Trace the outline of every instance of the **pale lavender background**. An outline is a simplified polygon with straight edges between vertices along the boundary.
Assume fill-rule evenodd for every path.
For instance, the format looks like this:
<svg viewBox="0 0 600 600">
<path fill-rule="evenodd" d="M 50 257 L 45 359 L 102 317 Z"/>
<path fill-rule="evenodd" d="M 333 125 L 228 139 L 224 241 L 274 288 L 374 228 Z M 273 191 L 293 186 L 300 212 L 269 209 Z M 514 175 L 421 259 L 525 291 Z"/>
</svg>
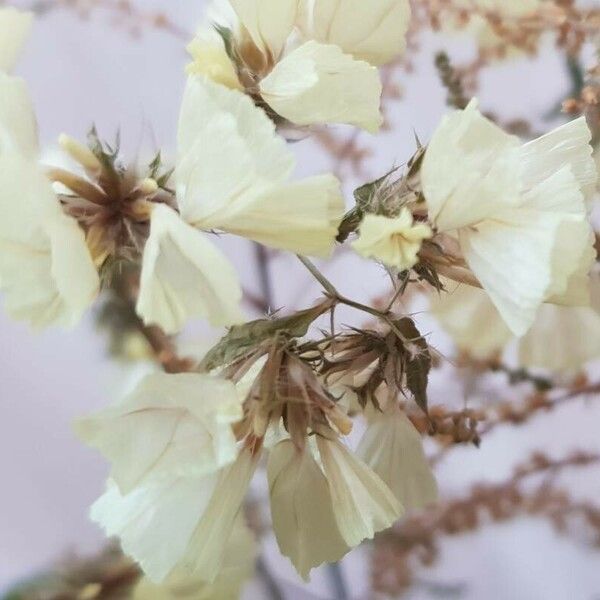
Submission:
<svg viewBox="0 0 600 600">
<path fill-rule="evenodd" d="M 51 331 L 33 335 L 25 326 L 11 322 L 0 313 L 0 589 L 70 551 L 91 551 L 102 543 L 101 533 L 87 520 L 87 507 L 102 489 L 106 466 L 99 456 L 81 446 L 70 431 L 72 418 L 101 407 L 130 380 L 132 375 L 105 360 L 104 345 L 89 319 L 72 332 Z M 38 113 L 43 143 L 50 145 L 62 131 L 82 137 L 93 121 L 107 138 L 120 126 L 126 151 L 146 158 L 158 146 L 168 155 L 174 151 L 174 134 L 186 60 L 183 43 L 163 32 L 148 32 L 135 42 L 101 10 L 85 23 L 64 9 L 39 20 L 18 71 L 30 84 Z M 445 559 L 434 569 L 423 574 L 427 581 L 466 585 L 464 598 L 499 600 L 592 600 L 600 597 L 600 555 L 584 545 L 562 540 L 542 521 L 524 520 L 445 543 Z M 600 449 L 597 423 L 600 412 L 577 406 L 538 418 L 528 432 L 500 430 L 487 438 L 481 450 L 461 449 L 439 470 L 443 493 L 460 492 L 468 482 L 501 480 L 509 475 L 513 464 L 535 448 L 558 455 L 572 448 Z M 416 77 L 404 78 L 405 100 L 393 110 L 394 131 L 380 136 L 377 155 L 370 166 L 375 174 L 404 161 L 413 149 L 413 129 L 426 141 L 444 111 L 443 95 L 432 68 L 432 50 L 451 43 L 458 56 L 468 56 L 472 48 L 462 41 L 428 38 Z M 567 88 L 561 61 L 549 47 L 540 62 L 521 61 L 508 64 L 484 78 L 486 92 L 481 97 L 484 107 L 496 109 L 505 118 L 543 114 Z M 386 285 L 382 275 L 355 258 L 344 255 L 326 269 L 346 292 L 367 299 Z M 318 290 L 306 288 L 304 275 L 291 259 L 283 258 L 275 263 L 275 278 L 279 283 L 276 306 L 307 304 Z M 288 563 L 270 551 L 269 560 L 294 599 L 331 597 L 325 573 L 319 571 L 304 591 Z M 192 30 L 201 19 L 204 4 L 201 0 L 138 0 L 141 9 L 167 8 L 173 20 Z M 328 158 L 308 140 L 295 145 L 300 159 L 300 175 L 328 169 Z M 364 561 L 355 555 L 345 560 L 343 568 L 356 598 L 366 598 L 365 583 L 368 575 Z M 599 498 L 600 479 L 587 472 L 571 478 L 568 485 L 581 497 Z M 253 279 L 248 245 L 238 242 L 225 243 L 250 287 Z M 460 403 L 463 391 L 444 377 L 433 382 L 432 401 L 444 402 L 451 395 Z M 256 584 L 247 591 L 247 598 L 264 598 L 264 591 Z M 412 598 L 434 597 L 422 588 Z M 434 335 L 434 341 L 444 347 L 444 337 Z"/>
</svg>

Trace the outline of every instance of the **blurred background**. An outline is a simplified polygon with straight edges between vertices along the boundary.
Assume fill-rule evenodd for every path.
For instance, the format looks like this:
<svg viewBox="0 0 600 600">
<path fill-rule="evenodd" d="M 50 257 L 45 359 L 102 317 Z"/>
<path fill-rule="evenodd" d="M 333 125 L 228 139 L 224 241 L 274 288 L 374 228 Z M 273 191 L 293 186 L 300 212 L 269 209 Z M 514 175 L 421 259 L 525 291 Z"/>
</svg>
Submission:
<svg viewBox="0 0 600 600">
<path fill-rule="evenodd" d="M 73 331 L 53 330 L 35 334 L 22 324 L 12 322 L 0 313 L 0 591 L 69 555 L 94 552 L 105 543 L 101 531 L 87 519 L 88 506 L 102 491 L 108 467 L 100 456 L 77 441 L 70 426 L 74 418 L 100 408 L 131 384 L 137 374 L 108 358 L 106 338 L 98 331 L 92 314 Z M 119 129 L 126 158 L 147 162 L 159 148 L 168 162 L 175 150 L 175 132 L 187 61 L 185 45 L 204 16 L 205 0 L 140 0 L 129 2 L 91 2 L 82 13 L 75 2 L 33 2 L 40 13 L 17 72 L 27 80 L 35 102 L 43 145 L 50 151 L 62 131 L 82 140 L 93 123 L 104 139 L 112 140 Z M 600 554 L 587 535 L 563 537 L 545 519 L 525 516 L 442 541 L 440 560 L 421 574 L 406 598 L 460 598 L 478 600 L 600 600 Z M 352 141 L 373 151 L 357 172 L 328 152 L 323 144 L 309 138 L 293 144 L 299 159 L 298 175 L 339 170 L 344 177 L 349 200 L 353 188 L 405 162 L 415 150 L 415 135 L 426 142 L 447 109 L 445 92 L 434 67 L 434 54 L 443 48 L 457 61 L 468 61 L 476 52 L 476 42 L 467 35 L 422 33 L 410 73 L 402 69 L 394 77 L 403 97 L 388 103 L 389 129 L 376 138 L 363 134 Z M 499 427 L 485 437 L 479 449 L 469 445 L 453 450 L 436 467 L 443 497 L 459 497 L 474 483 L 502 482 L 510 478 L 514 466 L 539 449 L 557 457 L 574 450 L 600 451 L 600 402 L 581 400 L 530 420 L 525 428 Z M 548 117 L 573 86 L 563 56 L 548 39 L 535 59 L 516 56 L 482 72 L 479 95 L 483 108 L 496 114 L 502 123 L 526 118 L 540 132 L 560 122 L 560 115 Z M 323 268 L 344 292 L 358 299 L 370 299 L 387 289 L 384 273 L 349 253 L 342 253 Z M 273 308 L 307 306 L 319 293 L 292 258 L 277 256 L 272 259 Z M 320 569 L 308 585 L 300 581 L 287 561 L 277 556 L 273 540 L 267 539 L 266 561 L 288 599 L 334 598 L 329 573 Z M 478 395 L 507 395 L 502 376 L 471 387 L 447 369 L 439 370 L 432 381 L 430 404 L 451 403 L 460 408 Z M 344 559 L 341 569 L 353 599 L 369 598 L 370 565 L 363 549 Z M 258 291 L 252 246 L 235 240 L 219 241 L 238 266 L 247 289 Z M 597 500 L 600 496 L 599 471 L 573 471 L 560 482 L 575 498 Z M 445 352 L 450 343 L 425 313 L 420 318 L 434 345 Z M 219 333 L 193 328 L 188 341 L 207 343 Z M 265 591 L 257 581 L 246 591 L 246 598 L 265 598 Z M 345 140 L 351 132 L 339 127 L 331 132 Z M 32 3 L 14 1 L 3 4 L 25 7 Z M 169 17 L 166 22 L 153 17 L 158 11 Z"/>
</svg>

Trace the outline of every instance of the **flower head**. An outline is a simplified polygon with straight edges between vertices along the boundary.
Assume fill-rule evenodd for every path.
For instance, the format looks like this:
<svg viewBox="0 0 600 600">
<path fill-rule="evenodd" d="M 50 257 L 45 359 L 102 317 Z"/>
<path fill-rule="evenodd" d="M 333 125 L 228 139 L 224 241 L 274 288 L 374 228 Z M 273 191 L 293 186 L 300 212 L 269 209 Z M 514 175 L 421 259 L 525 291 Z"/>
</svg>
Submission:
<svg viewBox="0 0 600 600">
<path fill-rule="evenodd" d="M 287 121 L 300 126 L 324 123 L 349 123 L 375 132 L 383 122 L 379 110 L 381 87 L 376 66 L 387 63 L 403 51 L 410 15 L 409 3 L 405 0 L 377 0 L 368 4 L 351 0 L 230 0 L 234 20 L 218 24 L 219 39 L 202 30 L 190 47 L 194 62 L 189 71 L 203 74 L 230 87 L 242 88 L 277 121 Z M 237 75 L 227 65 L 226 56 Z"/>
<path fill-rule="evenodd" d="M 401 210 L 399 217 L 393 218 L 369 214 L 364 217 L 360 225 L 360 236 L 353 244 L 354 249 L 364 257 L 377 259 L 387 266 L 403 271 L 411 269 L 418 261 L 418 256 L 423 240 L 431 238 L 433 233 L 429 225 L 425 223 L 415 223 L 413 216 L 409 209 L 405 207 Z"/>
<path fill-rule="evenodd" d="M 10 7 L 0 8 L 0 72 L 8 72 L 12 70 L 19 56 L 27 38 L 33 21 L 33 13 L 21 11 Z"/>
<path fill-rule="evenodd" d="M 596 181 L 595 167 L 591 158 L 590 133 L 583 119 L 574 121 L 539 139 L 522 146 L 517 139 L 505 133 L 477 111 L 473 101 L 466 110 L 457 112 L 446 118 L 435 134 L 425 154 L 422 171 L 423 190 L 429 211 L 429 217 L 438 235 L 433 242 L 456 244 L 477 281 L 485 290 L 514 334 L 523 335 L 532 324 L 537 310 L 543 302 L 582 304 L 589 300 L 588 274 L 595 257 L 592 232 L 588 218 L 586 202 Z"/>
<path fill-rule="evenodd" d="M 174 208 L 160 207 L 152 211 L 150 235 L 144 255 L 138 311 L 147 323 L 158 324 L 170 333 L 178 331 L 189 317 L 204 316 L 216 325 L 233 324 L 243 319 L 238 306 L 242 291 L 232 268 L 225 257 L 198 231 L 222 231 L 242 236 L 275 248 L 308 254 L 327 255 L 332 250 L 343 211 L 343 201 L 337 179 L 330 175 L 316 176 L 297 182 L 287 182 L 294 167 L 294 160 L 284 141 L 276 135 L 272 122 L 242 93 L 196 77 L 189 79 L 182 106 L 179 127 L 179 154 L 175 174 L 178 205 Z"/>
</svg>

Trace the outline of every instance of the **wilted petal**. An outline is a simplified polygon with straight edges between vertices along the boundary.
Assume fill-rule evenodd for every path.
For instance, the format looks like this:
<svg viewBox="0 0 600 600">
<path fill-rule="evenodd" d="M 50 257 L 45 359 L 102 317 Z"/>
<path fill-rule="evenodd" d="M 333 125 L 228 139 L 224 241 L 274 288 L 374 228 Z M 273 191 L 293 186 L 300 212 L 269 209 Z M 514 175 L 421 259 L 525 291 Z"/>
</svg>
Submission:
<svg viewBox="0 0 600 600">
<path fill-rule="evenodd" d="M 332 175 L 324 175 L 305 179 L 301 181 L 270 187 L 254 194 L 246 194 L 232 199 L 228 205 L 224 206 L 202 222 L 204 228 L 219 229 L 251 239 L 271 247 L 291 251 L 296 253 L 326 257 L 331 253 L 338 233 L 338 227 L 344 212 L 344 204 L 339 181 Z"/>
<path fill-rule="evenodd" d="M 75 221 L 63 214 L 49 182 L 40 171 L 36 164 L 13 153 L 0 154 L 0 287 L 6 295 L 5 305 L 8 313 L 15 318 L 26 320 L 38 328 L 54 323 L 69 325 L 75 324 L 92 302 L 99 289 L 99 278 L 86 244 L 84 234 Z"/>
<path fill-rule="evenodd" d="M 282 138 L 276 135 L 274 126 L 263 111 L 255 106 L 250 98 L 244 94 L 199 77 L 189 77 L 184 97 L 179 122 L 178 145 L 178 161 L 176 171 L 177 195 L 183 218 L 188 222 L 194 224 L 226 208 L 231 201 L 267 184 L 282 184 L 289 176 L 294 167 L 294 158 Z"/>
<path fill-rule="evenodd" d="M 266 52 L 270 53 L 275 60 L 279 57 L 294 27 L 298 13 L 300 0 L 229 0 L 241 22 L 248 31 L 257 47 Z"/>
<path fill-rule="evenodd" d="M 136 488 L 129 494 L 123 496 L 114 482 L 109 482 L 107 490 L 103 496 L 96 501 L 91 510 L 91 518 L 102 527 L 108 536 L 114 536 L 119 538 L 124 552 L 138 562 L 148 578 L 155 583 L 161 583 L 172 573 L 185 553 L 193 533 L 207 506 L 220 476 L 216 473 L 208 477 L 200 478 L 180 477 L 151 482 Z"/>
<path fill-rule="evenodd" d="M 410 269 L 418 262 L 418 252 L 420 251 L 423 240 L 431 238 L 433 233 L 430 227 L 423 223 L 415 224 L 412 214 L 405 207 L 397 218 L 389 218 L 384 216 L 369 214 L 364 217 L 360 225 L 360 236 L 353 244 L 353 248 L 360 254 L 368 258 L 375 258 L 389 267 L 394 267 L 403 271 Z"/>
<path fill-rule="evenodd" d="M 357 458 L 341 443 L 341 442 L 318 437 L 317 441 L 320 454 L 333 502 L 335 516 L 339 530 L 345 542 L 351 547 L 355 547 L 365 539 L 372 539 L 377 532 L 388 528 L 403 514 L 403 508 L 385 483 L 370 468 Z"/>
<path fill-rule="evenodd" d="M 240 398 L 233 383 L 213 376 L 189 373 L 173 375 L 158 373 L 145 377 L 132 393 L 123 400 L 91 417 L 80 420 L 76 425 L 77 432 L 84 441 L 102 452 L 112 464 L 111 476 L 124 495 L 146 480 L 179 476 L 196 477 L 211 473 L 234 461 L 237 454 L 236 441 L 230 426 L 241 419 L 243 414 Z"/>
<path fill-rule="evenodd" d="M 0 72 L 0 153 L 16 151 L 26 158 L 36 159 L 38 154 L 38 138 L 37 125 L 29 93 L 24 81 L 18 78 L 9 76 Z"/>
<path fill-rule="evenodd" d="M 378 413 L 371 421 L 357 449 L 357 455 L 385 482 L 401 504 L 407 509 L 419 509 L 436 502 L 438 497 L 436 481 L 424 452 L 421 436 L 404 413 L 393 403 L 384 413 Z"/>
<path fill-rule="evenodd" d="M 232 324 L 243 320 L 239 305 L 242 295 L 235 270 L 226 257 L 200 232 L 184 222 L 173 210 L 164 205 L 157 205 L 152 212 L 150 236 L 145 246 L 137 311 L 146 323 L 159 325 L 168 333 L 174 333 L 180 330 L 189 318 L 205 317 L 214 325 Z"/>
<path fill-rule="evenodd" d="M 225 600 L 238 598 L 244 585 L 253 574 L 256 554 L 256 542 L 252 533 L 242 518 L 238 518 L 234 526 L 225 554 L 223 566 L 215 582 L 210 584 L 198 579 L 191 578 L 179 569 L 162 585 L 157 585 L 146 579 L 141 580 L 134 590 L 133 600 Z"/>
<path fill-rule="evenodd" d="M 304 0 L 305 7 L 303 11 L 306 21 L 302 26 L 306 34 L 320 42 L 337 45 L 345 52 L 374 65 L 383 65 L 401 54 L 406 46 L 406 34 L 409 26 L 411 13 L 409 0 L 371 0 L 367 3 L 363 0 Z"/>
<path fill-rule="evenodd" d="M 566 166 L 569 166 L 586 201 L 590 201 L 595 193 L 598 177 L 596 166 L 592 156 L 592 148 L 591 144 L 592 136 L 584 116 L 566 124 L 533 141 L 526 144 L 522 147 L 522 159 L 524 163 L 524 183 L 527 188 L 532 188 L 547 179 Z"/>
<path fill-rule="evenodd" d="M 224 564 L 228 545 L 235 522 L 240 512 L 247 489 L 258 464 L 259 454 L 254 454 L 248 449 L 243 449 L 234 464 L 222 470 L 209 502 L 194 532 L 185 554 L 180 563 L 180 569 L 211 584 L 215 581 Z"/>
<path fill-rule="evenodd" d="M 383 121 L 380 109 L 382 88 L 377 69 L 365 62 L 354 59 L 336 46 L 309 41 L 283 58 L 260 84 L 261 93 L 264 99 L 275 112 L 297 125 L 344 123 L 359 126 L 373 133 L 378 131 Z"/>
<path fill-rule="evenodd" d="M 0 8 L 0 71 L 8 72 L 13 68 L 21 52 L 23 46 L 29 34 L 33 19 L 33 13 L 29 12 L 25 12 L 9 7 L 4 8 Z"/>
<path fill-rule="evenodd" d="M 350 549 L 341 536 L 337 526 L 330 492 L 327 480 L 308 447 L 300 452 L 289 439 L 277 444 L 271 451 L 269 456 L 268 471 L 273 527 L 281 553 L 290 559 L 301 576 L 306 580 L 311 569 L 325 562 L 335 562 L 347 553 Z"/>
</svg>

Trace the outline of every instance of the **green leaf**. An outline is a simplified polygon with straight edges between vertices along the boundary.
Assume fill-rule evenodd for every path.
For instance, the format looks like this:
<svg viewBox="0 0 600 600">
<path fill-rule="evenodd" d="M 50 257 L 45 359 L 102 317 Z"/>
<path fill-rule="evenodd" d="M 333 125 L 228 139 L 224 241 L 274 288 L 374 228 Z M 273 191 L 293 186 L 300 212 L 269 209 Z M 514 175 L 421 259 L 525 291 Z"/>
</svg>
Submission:
<svg viewBox="0 0 600 600">
<path fill-rule="evenodd" d="M 318 318 L 330 310 L 335 303 L 329 299 L 312 308 L 300 311 L 288 317 L 269 319 L 260 319 L 241 325 L 232 327 L 229 331 L 207 354 L 201 363 L 200 368 L 205 371 L 209 371 L 232 362 L 255 349 L 262 343 L 268 340 L 273 339 L 280 335 L 285 335 L 291 338 L 300 338 L 306 335 L 311 324 Z"/>
</svg>

